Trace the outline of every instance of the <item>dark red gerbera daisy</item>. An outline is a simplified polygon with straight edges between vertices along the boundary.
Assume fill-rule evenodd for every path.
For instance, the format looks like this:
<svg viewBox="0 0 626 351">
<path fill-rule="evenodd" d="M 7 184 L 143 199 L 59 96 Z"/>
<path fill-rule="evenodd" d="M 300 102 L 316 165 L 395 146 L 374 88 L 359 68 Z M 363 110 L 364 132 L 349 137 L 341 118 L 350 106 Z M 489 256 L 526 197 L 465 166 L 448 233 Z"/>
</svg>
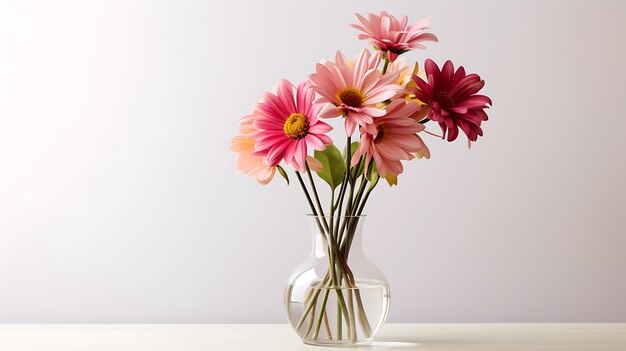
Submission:
<svg viewBox="0 0 626 351">
<path fill-rule="evenodd" d="M 483 110 L 490 107 L 492 103 L 491 99 L 484 95 L 476 95 L 486 83 L 476 74 L 467 74 L 462 66 L 455 71 L 451 61 L 446 61 L 441 70 L 432 60 L 428 59 L 425 62 L 425 70 L 427 78 L 427 82 L 414 74 L 413 79 L 418 87 L 411 89 L 418 99 L 430 107 L 428 118 L 439 123 L 444 135 L 448 141 L 454 141 L 459 133 L 459 128 L 465 133 L 470 141 L 476 141 L 478 137 L 484 135 L 481 126 L 482 121 L 487 121 L 489 116 Z"/>
</svg>

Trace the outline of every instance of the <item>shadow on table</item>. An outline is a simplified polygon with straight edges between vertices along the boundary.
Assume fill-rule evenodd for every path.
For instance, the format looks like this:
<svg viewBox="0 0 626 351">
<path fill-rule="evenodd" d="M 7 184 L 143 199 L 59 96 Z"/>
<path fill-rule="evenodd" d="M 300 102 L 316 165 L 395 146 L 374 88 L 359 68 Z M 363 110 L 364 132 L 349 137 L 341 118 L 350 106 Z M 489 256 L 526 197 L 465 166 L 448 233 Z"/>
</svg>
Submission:
<svg viewBox="0 0 626 351">
<path fill-rule="evenodd" d="M 438 350 L 445 351 L 463 350 L 464 351 L 476 349 L 487 350 L 499 350 L 501 345 L 507 345 L 507 343 L 502 344 L 498 342 L 492 343 L 477 343 L 472 340 L 443 340 L 423 338 L 418 339 L 409 337 L 389 337 L 387 338 L 376 338 L 370 345 L 362 346 L 362 349 L 377 350 L 407 350 L 430 351 Z M 530 351 L 536 349 L 530 348 L 521 348 L 520 350 Z"/>
<path fill-rule="evenodd" d="M 432 350 L 467 350 L 467 344 L 457 341 L 452 343 L 450 342 L 438 340 L 419 339 L 408 337 L 397 337 L 395 338 L 391 337 L 389 338 L 377 338 L 369 345 L 361 347 L 364 349 L 375 350 L 417 350 L 421 351 Z"/>
<path fill-rule="evenodd" d="M 420 342 L 411 340 L 408 338 L 376 338 L 371 344 L 358 347 L 356 348 L 367 350 L 365 349 L 374 350 L 418 350 L 422 349 L 425 345 Z"/>
</svg>

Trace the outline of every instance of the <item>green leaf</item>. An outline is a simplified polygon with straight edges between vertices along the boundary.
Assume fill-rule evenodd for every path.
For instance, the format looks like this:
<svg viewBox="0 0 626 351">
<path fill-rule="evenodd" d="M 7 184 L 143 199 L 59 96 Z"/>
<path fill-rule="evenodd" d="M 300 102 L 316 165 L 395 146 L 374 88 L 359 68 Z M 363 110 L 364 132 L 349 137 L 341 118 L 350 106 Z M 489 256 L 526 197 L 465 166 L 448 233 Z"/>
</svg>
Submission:
<svg viewBox="0 0 626 351">
<path fill-rule="evenodd" d="M 379 178 L 379 176 L 377 168 L 375 162 L 372 160 L 370 165 L 369 166 L 368 173 L 366 174 L 366 178 L 373 184 L 377 182 Z"/>
<path fill-rule="evenodd" d="M 327 183 L 333 190 L 342 183 L 345 175 L 345 160 L 337 147 L 333 144 L 331 144 L 323 151 L 314 151 L 314 157 L 321 162 L 323 169 L 317 173 L 319 177 Z"/>
<path fill-rule="evenodd" d="M 289 184 L 289 178 L 285 170 L 279 165 L 276 166 L 279 174 L 286 180 L 288 186 Z"/>
</svg>

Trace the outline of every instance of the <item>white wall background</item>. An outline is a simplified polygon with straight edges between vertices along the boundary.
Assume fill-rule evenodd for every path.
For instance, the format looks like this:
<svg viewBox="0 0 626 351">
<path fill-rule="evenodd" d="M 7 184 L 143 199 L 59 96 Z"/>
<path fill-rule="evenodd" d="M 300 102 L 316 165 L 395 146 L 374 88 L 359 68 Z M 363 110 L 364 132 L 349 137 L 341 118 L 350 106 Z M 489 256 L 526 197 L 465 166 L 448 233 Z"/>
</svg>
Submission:
<svg viewBox="0 0 626 351">
<path fill-rule="evenodd" d="M 284 77 L 298 82 L 314 69 L 314 64 L 341 49 L 351 56 L 366 45 L 354 39 L 353 13 L 384 10 L 416 20 L 430 14 L 440 42 L 408 56 L 413 59 L 453 60 L 486 79 L 485 92 L 495 100 L 483 137 L 470 152 L 462 141 L 450 144 L 431 138 L 432 160 L 410 162 L 396 189 L 381 188 L 370 202 L 364 243 L 366 252 L 386 273 L 393 290 L 390 322 L 437 322 L 626 321 L 626 227 L 625 220 L 626 180 L 624 92 L 626 77 L 626 3 L 619 1 L 553 1 L 549 2 L 451 1 L 171 1 L 4 1 L 0 7 L 0 322 L 283 322 L 282 289 L 287 275 L 309 251 L 307 209 L 298 187 L 286 187 L 279 177 L 266 188 L 235 172 L 228 141 L 237 131 L 237 120 L 249 111 L 254 101 Z"/>
</svg>

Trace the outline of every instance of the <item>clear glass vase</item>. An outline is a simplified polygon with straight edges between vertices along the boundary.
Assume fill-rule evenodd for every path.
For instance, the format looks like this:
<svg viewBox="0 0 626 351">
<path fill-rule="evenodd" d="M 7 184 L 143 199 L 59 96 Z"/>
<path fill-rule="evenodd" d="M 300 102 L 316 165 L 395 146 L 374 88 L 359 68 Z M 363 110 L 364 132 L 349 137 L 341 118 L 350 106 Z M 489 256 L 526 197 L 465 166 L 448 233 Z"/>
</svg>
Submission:
<svg viewBox="0 0 626 351">
<path fill-rule="evenodd" d="M 390 293 L 386 278 L 380 270 L 363 255 L 361 244 L 361 234 L 365 216 L 341 216 L 337 217 L 309 216 L 313 235 L 313 249 L 310 255 L 300 267 L 293 272 L 288 281 L 285 291 L 285 307 L 291 325 L 306 344 L 323 345 L 361 345 L 369 343 L 385 321 L 389 307 Z"/>
</svg>

